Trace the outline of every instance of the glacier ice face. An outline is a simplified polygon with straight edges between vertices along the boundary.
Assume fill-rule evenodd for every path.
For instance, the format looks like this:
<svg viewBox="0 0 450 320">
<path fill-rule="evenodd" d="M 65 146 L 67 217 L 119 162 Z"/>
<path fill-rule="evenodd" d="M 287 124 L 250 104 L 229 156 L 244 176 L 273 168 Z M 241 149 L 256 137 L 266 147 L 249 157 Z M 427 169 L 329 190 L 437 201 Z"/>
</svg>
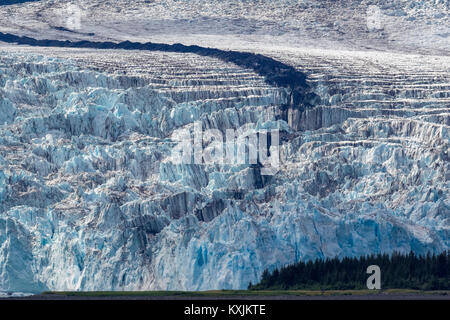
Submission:
<svg viewBox="0 0 450 320">
<path fill-rule="evenodd" d="M 289 99 L 287 90 L 269 86 L 253 72 L 209 58 L 189 54 L 103 51 L 101 57 L 92 50 L 55 50 L 43 57 L 28 49 L 11 48 L 1 52 L 0 65 L 0 291 L 181 289 L 196 290 L 246 287 L 249 281 L 256 282 L 264 269 L 318 257 L 353 256 L 370 253 L 414 250 L 419 253 L 449 249 L 450 205 L 448 195 L 450 175 L 449 144 L 448 70 L 442 70 L 441 61 L 415 60 L 416 65 L 401 55 L 396 63 L 381 54 L 374 56 L 366 53 L 342 58 L 342 53 L 286 53 L 282 59 L 299 66 L 307 65 L 310 82 L 321 97 L 322 104 L 310 110 L 282 110 Z M 282 161 L 280 169 L 273 177 L 263 177 L 251 165 L 220 165 L 178 164 L 171 162 L 178 129 L 189 128 L 198 120 L 204 129 L 234 129 L 250 124 L 261 128 L 284 127 L 281 149 Z M 366 69 L 369 60 L 373 69 Z"/>
</svg>

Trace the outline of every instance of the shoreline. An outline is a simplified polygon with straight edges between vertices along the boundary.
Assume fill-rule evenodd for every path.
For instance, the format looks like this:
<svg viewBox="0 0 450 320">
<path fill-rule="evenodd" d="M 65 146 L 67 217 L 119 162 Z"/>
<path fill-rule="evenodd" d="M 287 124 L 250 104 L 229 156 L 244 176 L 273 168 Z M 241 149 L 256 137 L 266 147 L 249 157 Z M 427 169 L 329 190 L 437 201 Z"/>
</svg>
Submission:
<svg viewBox="0 0 450 320">
<path fill-rule="evenodd" d="M 450 300 L 450 291 L 427 291 L 400 289 L 388 289 L 379 291 L 363 290 L 331 290 L 327 291 L 311 290 L 276 290 L 272 292 L 268 291 L 249 291 L 241 290 L 233 291 L 229 290 L 217 291 L 186 292 L 182 291 L 151 291 L 117 292 L 96 291 L 90 292 L 45 292 L 26 296 L 22 295 L 0 296 L 0 300 L 90 300 L 193 300 L 191 301 L 200 300 L 266 300 Z"/>
</svg>

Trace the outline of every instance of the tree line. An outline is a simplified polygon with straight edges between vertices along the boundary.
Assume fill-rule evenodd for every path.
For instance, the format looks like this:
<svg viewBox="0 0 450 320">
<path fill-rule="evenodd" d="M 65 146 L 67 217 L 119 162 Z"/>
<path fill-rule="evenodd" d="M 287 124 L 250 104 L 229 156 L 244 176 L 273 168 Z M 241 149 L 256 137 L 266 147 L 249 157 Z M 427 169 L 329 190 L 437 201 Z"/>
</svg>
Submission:
<svg viewBox="0 0 450 320">
<path fill-rule="evenodd" d="M 371 265 L 378 265 L 381 270 L 381 289 L 394 288 L 428 290 L 450 290 L 450 263 L 449 259 L 450 251 L 445 251 L 439 254 L 416 255 L 412 252 L 405 254 L 399 253 L 370 255 L 358 257 L 330 258 L 304 262 L 302 261 L 271 271 L 266 269 L 263 273 L 260 282 L 254 286 L 251 282 L 248 287 L 249 290 L 338 290 L 366 289 L 366 280 L 371 275 L 366 273 L 367 267 Z"/>
</svg>

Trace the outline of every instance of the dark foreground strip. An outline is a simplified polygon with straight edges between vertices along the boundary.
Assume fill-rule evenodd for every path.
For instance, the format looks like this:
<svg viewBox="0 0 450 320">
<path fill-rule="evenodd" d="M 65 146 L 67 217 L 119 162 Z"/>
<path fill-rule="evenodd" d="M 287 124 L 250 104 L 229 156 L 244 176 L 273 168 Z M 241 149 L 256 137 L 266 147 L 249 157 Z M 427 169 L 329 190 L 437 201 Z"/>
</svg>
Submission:
<svg viewBox="0 0 450 320">
<path fill-rule="evenodd" d="M 5 315 L 8 310 L 17 318 L 22 314 L 29 316 L 31 309 L 33 314 L 58 319 L 65 319 L 69 315 L 75 318 L 103 319 L 110 315 L 117 319 L 254 319 L 293 319 L 326 318 L 329 314 L 331 319 L 339 318 L 350 319 L 382 318 L 387 317 L 406 319 L 421 311 L 426 310 L 428 317 L 432 318 L 435 314 L 444 314 L 448 305 L 448 301 L 389 301 L 385 300 L 343 301 L 330 300 L 326 301 L 260 300 L 199 300 L 155 301 L 117 300 L 101 301 L 97 300 L 69 301 L 0 301 L 0 307 Z"/>
<path fill-rule="evenodd" d="M 202 47 L 195 45 L 186 46 L 178 43 L 174 44 L 150 43 L 152 42 L 143 43 L 126 41 L 117 43 L 113 42 L 81 41 L 40 40 L 24 36 L 17 36 L 12 34 L 0 32 L 0 41 L 24 45 L 46 47 L 88 48 L 103 49 L 114 49 L 137 50 L 157 51 L 181 53 L 193 53 L 198 55 L 216 58 L 225 62 L 237 64 L 240 67 L 250 69 L 259 75 L 263 76 L 266 82 L 271 85 L 288 89 L 290 93 L 290 100 L 287 107 L 303 108 L 312 106 L 318 98 L 310 89 L 306 81 L 306 75 L 292 67 L 281 62 L 260 54 L 245 52 L 220 50 L 220 49 Z"/>
</svg>

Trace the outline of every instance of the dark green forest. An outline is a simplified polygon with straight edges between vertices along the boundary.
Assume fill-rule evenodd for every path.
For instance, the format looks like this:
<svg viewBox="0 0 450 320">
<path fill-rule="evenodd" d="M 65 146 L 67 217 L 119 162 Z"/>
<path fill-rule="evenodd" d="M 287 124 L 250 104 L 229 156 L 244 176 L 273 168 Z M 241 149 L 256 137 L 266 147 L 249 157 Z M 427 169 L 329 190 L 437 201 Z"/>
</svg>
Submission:
<svg viewBox="0 0 450 320">
<path fill-rule="evenodd" d="M 406 289 L 429 290 L 450 290 L 450 263 L 449 259 L 450 251 L 446 251 L 440 254 L 417 255 L 412 252 L 408 254 L 393 253 L 364 256 L 354 258 L 346 257 L 342 259 L 337 258 L 327 259 L 318 259 L 314 261 L 300 262 L 271 271 L 265 270 L 262 275 L 261 280 L 256 286 L 250 283 L 248 289 L 253 290 L 338 290 L 367 289 L 366 284 L 367 278 L 371 275 L 366 273 L 367 267 L 371 265 L 378 265 L 381 270 L 381 289 Z"/>
</svg>

